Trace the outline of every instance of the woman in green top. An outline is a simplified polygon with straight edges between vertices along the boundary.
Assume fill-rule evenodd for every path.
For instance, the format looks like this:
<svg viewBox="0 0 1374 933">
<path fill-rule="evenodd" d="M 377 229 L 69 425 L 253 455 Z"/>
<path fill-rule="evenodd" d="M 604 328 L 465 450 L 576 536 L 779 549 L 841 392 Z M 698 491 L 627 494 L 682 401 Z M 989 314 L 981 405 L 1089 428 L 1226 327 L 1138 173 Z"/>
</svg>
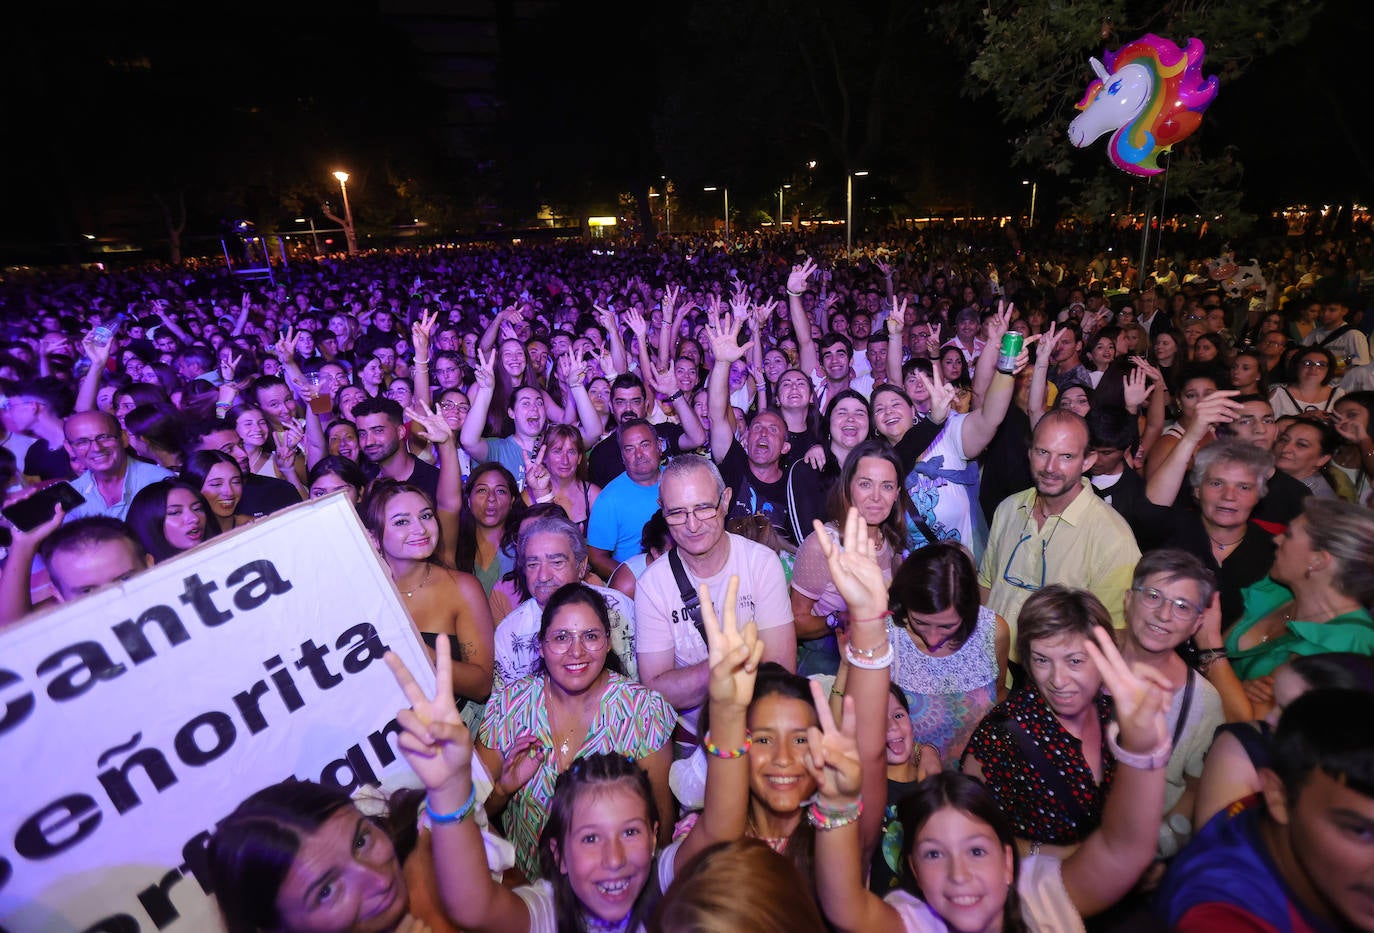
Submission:
<svg viewBox="0 0 1374 933">
<path fill-rule="evenodd" d="M 1374 620 L 1366 608 L 1374 601 L 1374 511 L 1341 500 L 1308 497 L 1302 512 L 1277 539 L 1277 550 L 1269 576 L 1244 590 L 1244 615 L 1226 636 L 1225 646 L 1232 669 L 1243 682 L 1257 715 L 1263 716 L 1272 702 L 1272 671 L 1293 655 L 1311 655 L 1338 651 L 1374 655 Z"/>
</svg>

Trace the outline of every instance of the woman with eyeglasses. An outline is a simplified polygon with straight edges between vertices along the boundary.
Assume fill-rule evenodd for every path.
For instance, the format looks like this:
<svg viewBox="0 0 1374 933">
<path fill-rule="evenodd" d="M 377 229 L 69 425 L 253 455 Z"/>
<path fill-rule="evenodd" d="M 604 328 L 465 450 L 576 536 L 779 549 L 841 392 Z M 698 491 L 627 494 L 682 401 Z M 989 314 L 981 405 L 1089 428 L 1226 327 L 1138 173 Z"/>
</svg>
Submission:
<svg viewBox="0 0 1374 933">
<path fill-rule="evenodd" d="M 1099 824 L 1117 764 L 1106 743 L 1112 705 L 1102 692 L 1102 676 L 1086 648 L 1097 629 L 1112 633 L 1112 618 L 1098 598 L 1088 591 L 1052 584 L 1034 593 L 1020 610 L 1016 640 L 1017 652 L 1029 674 L 1028 682 L 999 703 L 976 728 L 962 757 L 962 771 L 984 781 L 1013 825 L 1018 841 L 1029 845 L 1064 847 L 1083 842 Z"/>
<path fill-rule="evenodd" d="M 678 716 L 663 695 L 623 676 L 623 663 L 611 648 L 610 625 L 605 599 L 588 586 L 575 581 L 556 590 L 544 608 L 538 633 L 541 672 L 499 688 L 488 701 L 478 735 L 477 751 L 492 774 L 501 775 L 485 806 L 493 818 L 502 813 L 506 837 L 515 845 L 517 866 L 531 881 L 540 877 L 539 838 L 547 819 L 556 780 L 580 758 L 601 753 L 621 754 L 635 761 L 647 775 L 660 814 L 673 813 L 673 799 L 667 781 L 672 758 L 671 737 Z M 671 819 L 660 824 L 659 843 L 670 842 Z"/>
<path fill-rule="evenodd" d="M 1345 393 L 1340 387 L 1328 384 L 1335 374 L 1336 362 L 1331 352 L 1320 346 L 1310 346 L 1297 351 L 1290 360 L 1287 384 L 1276 386 L 1270 394 L 1270 401 L 1276 418 L 1308 412 L 1331 412 L 1335 404 Z"/>
</svg>

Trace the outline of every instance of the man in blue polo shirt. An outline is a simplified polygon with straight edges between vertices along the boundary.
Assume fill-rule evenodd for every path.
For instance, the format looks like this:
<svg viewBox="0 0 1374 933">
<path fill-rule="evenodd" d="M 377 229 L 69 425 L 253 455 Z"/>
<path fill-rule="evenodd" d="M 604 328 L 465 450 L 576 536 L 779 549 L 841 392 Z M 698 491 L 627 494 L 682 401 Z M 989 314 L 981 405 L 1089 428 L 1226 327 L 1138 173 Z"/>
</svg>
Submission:
<svg viewBox="0 0 1374 933">
<path fill-rule="evenodd" d="M 643 527 L 659 508 L 658 492 L 662 453 L 659 437 L 653 425 L 644 419 L 630 419 L 619 425 L 616 432 L 625 471 L 606 486 L 593 504 L 588 527 L 589 561 L 602 580 L 609 580 L 619 563 L 639 553 Z"/>
</svg>

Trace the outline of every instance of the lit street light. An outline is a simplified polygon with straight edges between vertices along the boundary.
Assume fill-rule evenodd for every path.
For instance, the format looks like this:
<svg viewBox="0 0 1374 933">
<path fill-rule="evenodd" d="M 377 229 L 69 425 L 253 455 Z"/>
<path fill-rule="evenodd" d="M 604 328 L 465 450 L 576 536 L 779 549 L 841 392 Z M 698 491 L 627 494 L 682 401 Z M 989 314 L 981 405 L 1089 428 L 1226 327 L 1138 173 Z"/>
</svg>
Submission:
<svg viewBox="0 0 1374 933">
<path fill-rule="evenodd" d="M 309 223 L 309 228 L 314 244 L 314 254 L 317 256 L 321 255 L 319 239 L 313 220 L 313 216 L 309 218 L 296 218 L 296 223 Z"/>
<path fill-rule="evenodd" d="M 730 234 L 729 205 L 728 188 L 719 189 L 715 186 L 704 187 L 703 191 L 712 192 L 719 190 L 723 190 L 724 196 L 724 204 L 725 222 L 724 235 L 727 245 Z"/>
<path fill-rule="evenodd" d="M 781 228 L 783 224 L 783 220 L 784 216 L 783 211 L 783 191 L 792 187 L 790 184 L 784 184 L 780 186 L 778 193 L 778 202 L 779 206 L 778 211 L 778 227 Z"/>
<path fill-rule="evenodd" d="M 1038 183 L 1030 180 L 1023 180 L 1022 185 L 1031 185 L 1031 192 L 1029 214 L 1029 227 L 1033 227 L 1034 223 L 1036 199 Z"/>
<path fill-rule="evenodd" d="M 337 171 L 333 174 L 340 184 L 344 208 L 344 229 L 349 256 L 356 256 L 358 251 L 353 220 L 346 185 L 349 174 L 343 171 Z"/>
<path fill-rule="evenodd" d="M 857 171 L 847 175 L 846 208 L 846 254 L 852 252 L 852 226 L 853 178 L 867 176 L 869 171 Z"/>
</svg>

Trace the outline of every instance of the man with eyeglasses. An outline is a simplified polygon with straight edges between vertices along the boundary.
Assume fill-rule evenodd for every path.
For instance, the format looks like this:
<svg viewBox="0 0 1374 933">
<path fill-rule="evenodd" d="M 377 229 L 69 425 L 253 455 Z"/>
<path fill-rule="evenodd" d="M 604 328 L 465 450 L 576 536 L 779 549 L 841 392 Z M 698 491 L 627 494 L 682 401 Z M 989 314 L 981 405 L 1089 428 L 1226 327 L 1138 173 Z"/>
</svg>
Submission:
<svg viewBox="0 0 1374 933">
<path fill-rule="evenodd" d="M 492 691 L 537 672 L 540 658 L 539 631 L 543 609 L 556 591 L 569 583 L 584 582 L 588 567 L 586 542 L 577 526 L 562 516 L 550 515 L 522 522 L 516 545 L 516 573 L 529 597 L 497 623 L 494 640 L 495 683 Z M 620 591 L 600 586 L 589 586 L 606 601 L 610 622 L 611 647 L 622 661 L 625 676 L 638 680 L 636 659 L 634 602 Z"/>
<path fill-rule="evenodd" d="M 1057 408 L 1045 414 L 1035 428 L 1028 454 L 1034 486 L 1002 501 L 996 508 L 979 572 L 979 584 L 984 604 L 1007 620 L 1014 636 L 1020 609 L 1031 594 L 1052 583 L 1090 590 L 1112 613 L 1115 627 L 1123 626 L 1123 599 L 1140 552 L 1128 524 L 1113 508 L 1092 492 L 1085 475 L 1097 458 L 1089 449 L 1089 430 L 1082 416 Z"/>
<path fill-rule="evenodd" d="M 763 661 L 774 661 L 794 672 L 796 665 L 796 637 L 788 589 L 778 554 L 759 544 L 724 530 L 731 495 L 714 464 L 706 458 L 689 454 L 674 458 L 665 468 L 658 493 L 675 548 L 662 559 L 652 562 L 637 582 L 635 604 L 638 665 L 641 682 L 663 694 L 681 714 L 687 737 L 695 737 L 699 712 L 706 699 L 709 673 L 707 646 L 683 593 L 697 594 L 704 583 L 719 614 L 731 576 L 738 576 L 737 617 L 739 626 L 754 622 L 764 646 Z"/>
<path fill-rule="evenodd" d="M 1180 549 L 1161 549 L 1147 552 L 1136 565 L 1124 609 L 1126 626 L 1117 637 L 1122 656 L 1129 665 L 1150 667 L 1166 679 L 1174 693 L 1167 715 L 1173 747 L 1167 766 L 1164 815 L 1160 837 L 1160 856 L 1171 857 L 1190 837 L 1194 796 L 1216 728 L 1225 721 L 1220 695 L 1204 675 L 1219 654 L 1205 654 L 1200 673 L 1190 669 L 1176 650 L 1198 632 L 1217 592 L 1216 579 L 1197 556 Z"/>
<path fill-rule="evenodd" d="M 71 457 L 84 463 L 86 469 L 71 484 L 87 501 L 67 514 L 66 521 L 92 515 L 104 515 L 125 520 L 134 495 L 150 483 L 173 476 L 172 472 L 159 465 L 128 457 L 127 436 L 113 415 L 98 410 L 70 415 L 64 423 L 65 444 Z"/>
</svg>

